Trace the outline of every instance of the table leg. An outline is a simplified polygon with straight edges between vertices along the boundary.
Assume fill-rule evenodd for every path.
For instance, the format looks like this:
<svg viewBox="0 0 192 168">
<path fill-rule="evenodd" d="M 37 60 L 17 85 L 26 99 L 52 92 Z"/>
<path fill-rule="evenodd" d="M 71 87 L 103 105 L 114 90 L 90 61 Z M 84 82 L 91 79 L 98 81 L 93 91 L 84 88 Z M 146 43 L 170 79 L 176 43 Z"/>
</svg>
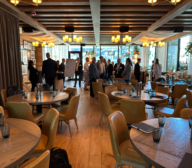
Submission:
<svg viewBox="0 0 192 168">
<path fill-rule="evenodd" d="M 36 106 L 37 110 L 37 113 L 42 113 L 42 105 L 38 105 Z"/>
</svg>

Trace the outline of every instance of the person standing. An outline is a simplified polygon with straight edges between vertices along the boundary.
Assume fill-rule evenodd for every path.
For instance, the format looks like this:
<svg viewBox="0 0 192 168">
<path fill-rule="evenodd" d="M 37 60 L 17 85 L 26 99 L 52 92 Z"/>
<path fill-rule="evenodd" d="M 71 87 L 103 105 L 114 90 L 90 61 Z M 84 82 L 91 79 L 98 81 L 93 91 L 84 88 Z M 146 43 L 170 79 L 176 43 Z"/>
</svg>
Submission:
<svg viewBox="0 0 192 168">
<path fill-rule="evenodd" d="M 155 77 L 154 76 L 154 71 L 153 73 L 154 67 L 154 61 L 153 59 L 151 68 L 152 76 L 152 81 L 153 81 Z"/>
<path fill-rule="evenodd" d="M 124 65 L 121 63 L 121 59 L 119 58 L 118 57 L 117 62 L 114 67 L 115 73 L 115 78 L 122 78 L 122 76 L 121 75 L 124 70 Z"/>
<path fill-rule="evenodd" d="M 89 72 L 90 86 L 90 96 L 93 97 L 94 97 L 93 89 L 92 84 L 92 83 L 97 81 L 95 80 L 100 77 L 100 75 L 97 69 L 95 62 L 96 62 L 96 58 L 94 56 L 92 59 L 92 62 L 89 68 Z"/>
<path fill-rule="evenodd" d="M 46 77 L 45 78 L 46 84 L 49 84 L 50 88 L 52 85 L 54 90 L 55 90 L 55 86 L 54 82 L 56 75 L 57 67 L 57 63 L 53 60 L 50 58 L 50 54 L 48 53 L 46 53 L 47 60 L 43 61 L 42 70 L 42 78 Z"/>
<path fill-rule="evenodd" d="M 138 57 L 137 62 L 135 65 L 134 74 L 137 81 L 140 82 L 140 76 L 141 74 L 140 69 L 140 65 L 139 65 L 141 61 L 140 57 L 139 59 Z"/>
<path fill-rule="evenodd" d="M 100 56 L 100 60 L 98 61 L 96 65 L 100 75 L 101 80 L 102 79 L 104 79 L 105 67 L 105 65 L 103 61 L 104 60 L 102 56 Z"/>
<path fill-rule="evenodd" d="M 62 62 L 60 65 L 60 68 L 59 68 L 61 72 L 63 72 L 62 76 L 63 80 L 64 83 L 65 81 L 65 59 L 63 57 Z"/>
<path fill-rule="evenodd" d="M 129 59 L 131 58 L 127 58 L 126 60 L 126 64 L 125 69 L 122 74 L 123 79 L 123 81 L 124 79 L 127 84 L 131 78 L 132 64 L 131 60 Z"/>
<path fill-rule="evenodd" d="M 153 73 L 154 71 L 154 76 L 155 80 L 159 79 L 161 77 L 162 67 L 159 63 L 159 61 L 157 58 L 155 61 L 154 68 Z"/>
<path fill-rule="evenodd" d="M 57 69 L 59 72 L 59 65 L 60 67 L 59 62 L 59 60 L 57 60 L 56 64 L 57 62 Z"/>
<path fill-rule="evenodd" d="M 113 69 L 113 64 L 112 66 L 111 61 L 112 60 L 108 59 L 108 63 L 107 70 L 108 80 L 111 79 L 112 79 Z"/>
<path fill-rule="evenodd" d="M 86 61 L 84 65 L 84 75 L 85 79 L 84 90 L 89 90 L 87 88 L 89 81 L 89 59 L 87 56 Z"/>
<path fill-rule="evenodd" d="M 82 69 L 82 64 L 79 59 L 78 57 L 77 60 L 75 61 L 77 61 L 76 65 L 75 74 L 75 83 L 74 87 L 76 87 L 77 80 L 77 76 L 79 76 L 79 87 L 81 87 L 81 83 Z"/>
<path fill-rule="evenodd" d="M 30 80 L 32 85 L 31 90 L 31 92 L 33 92 L 36 86 L 37 81 L 38 77 L 38 75 L 37 77 L 38 73 L 37 69 L 33 67 L 34 64 L 32 60 L 30 60 L 28 64 L 29 76 L 29 80 Z"/>
</svg>

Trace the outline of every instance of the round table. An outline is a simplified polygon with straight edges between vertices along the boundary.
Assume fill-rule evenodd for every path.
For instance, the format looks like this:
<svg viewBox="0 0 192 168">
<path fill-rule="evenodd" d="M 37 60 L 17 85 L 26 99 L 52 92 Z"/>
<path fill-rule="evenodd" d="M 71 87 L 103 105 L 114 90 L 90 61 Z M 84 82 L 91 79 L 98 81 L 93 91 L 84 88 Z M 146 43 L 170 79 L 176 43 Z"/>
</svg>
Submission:
<svg viewBox="0 0 192 168">
<path fill-rule="evenodd" d="M 158 143 L 153 142 L 152 133 L 150 134 L 146 134 L 140 131 L 133 128 L 132 128 L 130 132 L 130 136 L 131 142 L 136 151 L 148 162 L 157 168 L 167 167 L 168 168 L 177 168 L 179 165 L 186 152 L 191 153 L 192 153 L 192 141 L 190 138 L 191 130 L 189 129 L 189 125 L 188 120 L 186 120 L 179 118 L 167 118 L 165 122 L 165 125 L 162 131 L 160 142 Z M 143 121 L 145 123 L 153 126 L 158 128 L 159 127 L 158 123 L 158 119 L 153 119 L 149 120 Z"/>
<path fill-rule="evenodd" d="M 168 99 L 168 96 L 164 94 L 156 92 L 156 94 L 154 95 L 159 96 L 163 96 L 163 98 L 152 97 L 151 99 L 148 94 L 149 93 L 145 93 L 143 90 L 141 93 L 141 98 L 140 100 L 144 101 L 146 103 L 159 103 L 163 102 Z M 110 93 L 112 94 L 110 95 L 112 95 L 117 98 L 122 99 L 130 99 L 132 98 L 128 96 L 127 93 L 126 93 L 122 95 L 116 95 L 116 93 L 121 92 L 122 94 L 122 91 L 114 91 Z"/>
<path fill-rule="evenodd" d="M 9 138 L 5 139 L 3 139 L 1 133 L 0 136 L 0 167 L 12 168 L 17 165 L 33 152 L 38 145 L 41 137 L 41 131 L 39 127 L 34 123 L 26 120 L 10 118 L 6 118 L 5 120 L 5 124 L 9 124 L 10 126 L 10 134 Z"/>
<path fill-rule="evenodd" d="M 175 85 L 178 84 L 183 85 L 188 83 L 181 81 L 175 81 L 174 83 L 170 82 L 170 83 L 165 82 L 161 83 L 162 82 L 157 82 L 156 81 L 157 85 L 162 86 L 169 86 L 170 87 Z"/>
</svg>

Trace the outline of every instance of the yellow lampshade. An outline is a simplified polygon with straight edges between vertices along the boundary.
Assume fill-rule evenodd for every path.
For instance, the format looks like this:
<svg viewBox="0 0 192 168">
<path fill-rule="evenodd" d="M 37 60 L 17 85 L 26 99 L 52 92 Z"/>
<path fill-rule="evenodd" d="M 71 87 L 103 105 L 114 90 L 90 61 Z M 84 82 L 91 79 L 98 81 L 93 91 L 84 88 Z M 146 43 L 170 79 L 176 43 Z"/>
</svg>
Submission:
<svg viewBox="0 0 192 168">
<path fill-rule="evenodd" d="M 115 38 L 115 43 L 118 43 L 119 39 L 118 41 L 118 38 Z"/>
<path fill-rule="evenodd" d="M 36 46 L 36 42 L 32 42 L 32 46 Z"/>
<path fill-rule="evenodd" d="M 165 46 L 165 42 L 162 42 L 162 46 Z"/>
<path fill-rule="evenodd" d="M 171 0 L 172 3 L 177 3 L 181 1 L 182 0 Z"/>
<path fill-rule="evenodd" d="M 162 45 L 161 40 L 160 42 L 159 40 L 158 44 L 161 48 Z"/>
<path fill-rule="evenodd" d="M 66 42 L 65 36 L 63 36 L 63 41 Z"/>
<path fill-rule="evenodd" d="M 147 42 L 146 47 L 149 47 L 149 43 L 148 44 Z"/>
<path fill-rule="evenodd" d="M 69 43 L 73 42 L 72 41 L 72 38 L 69 38 Z"/>
<path fill-rule="evenodd" d="M 126 43 L 126 38 L 123 38 L 122 42 L 125 43 Z"/>
<path fill-rule="evenodd" d="M 15 6 L 20 3 L 19 2 L 18 0 L 10 0 L 10 2 L 14 4 Z"/>
<path fill-rule="evenodd" d="M 44 45 L 46 45 L 46 42 L 43 42 Z"/>
<path fill-rule="evenodd" d="M 76 41 L 77 37 L 77 35 L 73 35 L 73 41 Z"/>
<path fill-rule="evenodd" d="M 111 38 L 111 42 L 115 42 L 115 36 L 112 36 Z"/>
<path fill-rule="evenodd" d="M 56 46 L 54 45 L 56 44 L 52 43 L 52 47 Z"/>
<path fill-rule="evenodd" d="M 151 45 L 154 45 L 154 41 L 151 41 Z"/>
<path fill-rule="evenodd" d="M 37 40 L 35 43 L 36 48 L 37 47 L 39 46 L 39 42 Z"/>
<path fill-rule="evenodd" d="M 143 47 L 147 46 L 146 45 L 145 41 L 143 44 Z"/>
<path fill-rule="evenodd" d="M 79 38 L 77 38 L 76 41 L 78 44 L 80 42 Z"/>
<path fill-rule="evenodd" d="M 156 43 L 154 43 L 153 46 L 156 47 Z"/>
<path fill-rule="evenodd" d="M 148 0 L 148 3 L 156 3 L 158 1 L 156 0 Z"/>
<path fill-rule="evenodd" d="M 82 36 L 79 36 L 79 41 L 82 42 L 83 40 Z"/>
<path fill-rule="evenodd" d="M 42 0 L 33 0 L 34 3 L 38 3 L 38 4 L 42 3 Z"/>
<path fill-rule="evenodd" d="M 65 39 L 67 42 L 69 38 L 68 35 L 65 35 Z"/>
<path fill-rule="evenodd" d="M 125 38 L 128 43 L 128 41 L 129 35 L 125 35 Z"/>
<path fill-rule="evenodd" d="M 132 41 L 132 37 L 129 36 L 128 38 L 128 42 L 131 42 Z"/>
<path fill-rule="evenodd" d="M 118 36 L 115 38 L 119 39 L 117 40 L 120 41 L 120 35 L 116 35 Z"/>
</svg>

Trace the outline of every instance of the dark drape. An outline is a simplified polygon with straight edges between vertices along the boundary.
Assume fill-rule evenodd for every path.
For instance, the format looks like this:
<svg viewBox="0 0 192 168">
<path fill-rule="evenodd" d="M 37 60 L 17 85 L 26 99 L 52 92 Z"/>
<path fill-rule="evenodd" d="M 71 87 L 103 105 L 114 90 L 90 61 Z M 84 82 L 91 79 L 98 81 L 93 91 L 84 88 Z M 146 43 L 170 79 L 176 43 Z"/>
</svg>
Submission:
<svg viewBox="0 0 192 168">
<path fill-rule="evenodd" d="M 3 89 L 7 88 L 8 86 L 17 85 L 21 90 L 22 88 L 22 78 L 21 63 L 20 48 L 20 44 L 19 23 L 19 19 L 14 16 L 8 13 L 0 8 L 0 90 Z"/>
</svg>

